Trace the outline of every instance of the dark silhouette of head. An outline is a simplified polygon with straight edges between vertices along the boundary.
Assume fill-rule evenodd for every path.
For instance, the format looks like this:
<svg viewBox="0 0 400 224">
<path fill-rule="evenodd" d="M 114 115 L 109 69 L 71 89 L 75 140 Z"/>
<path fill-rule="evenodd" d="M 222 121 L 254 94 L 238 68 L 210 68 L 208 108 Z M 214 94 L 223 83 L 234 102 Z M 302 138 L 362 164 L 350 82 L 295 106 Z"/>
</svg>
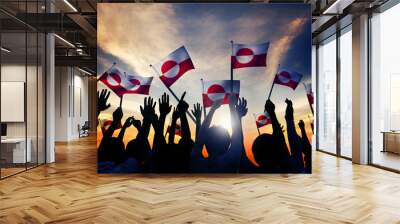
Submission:
<svg viewBox="0 0 400 224">
<path fill-rule="evenodd" d="M 141 141 L 137 139 L 132 139 L 127 145 L 126 149 L 128 157 L 132 157 L 136 159 L 139 163 L 141 163 L 147 160 L 148 156 L 148 152 L 150 151 L 150 145 L 148 141 L 147 140 L 143 141 Z"/>
<path fill-rule="evenodd" d="M 205 144 L 209 157 L 212 158 L 218 157 L 226 153 L 226 152 L 229 148 L 231 142 L 231 138 L 227 130 L 224 128 L 220 126 L 211 126 L 207 131 L 205 139 Z"/>
<path fill-rule="evenodd" d="M 256 161 L 260 166 L 261 167 L 274 167 L 279 164 L 280 164 L 280 153 L 281 149 L 277 148 L 280 147 L 275 136 L 268 134 L 260 134 L 254 141 L 252 147 L 253 154 Z"/>
<path fill-rule="evenodd" d="M 125 149 L 123 142 L 118 139 L 119 138 L 111 137 L 106 137 L 102 139 L 102 140 L 98 150 L 98 161 L 100 162 L 111 161 L 117 164 L 124 162 L 126 160 L 126 156 Z"/>
</svg>

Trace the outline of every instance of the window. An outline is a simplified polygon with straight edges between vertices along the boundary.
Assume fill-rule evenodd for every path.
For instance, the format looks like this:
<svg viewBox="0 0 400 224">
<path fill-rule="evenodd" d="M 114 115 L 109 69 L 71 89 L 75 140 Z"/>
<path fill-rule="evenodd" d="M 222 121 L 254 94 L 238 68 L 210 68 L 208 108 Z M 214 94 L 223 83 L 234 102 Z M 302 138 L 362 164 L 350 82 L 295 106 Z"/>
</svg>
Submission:
<svg viewBox="0 0 400 224">
<path fill-rule="evenodd" d="M 340 42 L 340 106 L 340 155 L 345 157 L 352 158 L 352 37 L 351 26 L 341 31 Z"/>
<path fill-rule="evenodd" d="M 371 71 L 370 86 L 371 90 L 370 105 L 370 135 L 372 143 L 371 148 L 371 161 L 373 164 L 397 170 L 400 170 L 400 105 L 398 97 L 400 94 L 400 66 L 398 54 L 400 50 L 399 40 L 400 34 L 398 27 L 398 21 L 400 21 L 400 4 L 399 4 L 379 14 L 375 14 L 371 19 Z"/>
<path fill-rule="evenodd" d="M 333 36 L 318 46 L 318 89 L 319 91 L 317 95 L 318 99 L 317 108 L 318 106 L 318 134 L 317 132 L 318 140 L 317 149 L 331 153 L 336 153 L 336 134 L 337 130 L 336 123 L 336 76 L 337 76 L 336 69 L 336 36 Z"/>
</svg>

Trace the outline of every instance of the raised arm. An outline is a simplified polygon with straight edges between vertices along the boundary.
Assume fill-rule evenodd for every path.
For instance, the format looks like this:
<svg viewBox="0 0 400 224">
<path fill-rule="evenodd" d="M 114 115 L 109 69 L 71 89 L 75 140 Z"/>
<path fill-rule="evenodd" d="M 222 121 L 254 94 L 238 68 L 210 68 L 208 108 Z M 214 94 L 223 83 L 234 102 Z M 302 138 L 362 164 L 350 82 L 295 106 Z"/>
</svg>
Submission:
<svg viewBox="0 0 400 224">
<path fill-rule="evenodd" d="M 102 92 L 97 91 L 97 116 L 99 116 L 100 112 L 101 112 L 107 109 L 111 106 L 109 103 L 107 104 L 108 99 L 110 95 L 110 91 L 108 91 L 105 89 L 104 89 L 100 91 Z"/>
<path fill-rule="evenodd" d="M 141 124 L 139 120 L 136 120 L 133 116 L 128 118 L 127 118 L 124 124 L 121 129 L 120 134 L 119 132 L 118 139 L 121 141 L 123 141 L 124 135 L 125 133 L 127 128 L 128 128 L 132 125 L 139 131 L 141 127 Z"/>
<path fill-rule="evenodd" d="M 219 101 L 215 101 L 209 112 L 201 125 L 199 130 L 199 134 L 192 151 L 192 157 L 195 158 L 202 158 L 202 151 L 207 132 L 209 128 L 213 117 L 215 112 L 221 105 L 223 101 L 224 100 L 217 100 Z"/>
<path fill-rule="evenodd" d="M 186 114 L 187 110 L 188 112 L 189 105 L 184 101 L 184 97 L 186 93 L 187 92 L 184 92 L 177 106 L 180 119 L 181 122 L 182 136 L 183 139 L 191 139 L 191 133 L 188 122 Z"/>
<path fill-rule="evenodd" d="M 175 134 L 175 132 L 177 120 L 179 118 L 179 114 L 176 108 L 174 107 L 172 115 L 172 121 L 170 126 L 169 133 L 168 144 L 174 144 Z"/>
<path fill-rule="evenodd" d="M 311 174 L 311 170 L 312 166 L 311 159 L 312 147 L 309 141 L 305 130 L 305 126 L 303 120 L 300 120 L 298 124 L 298 125 L 301 130 L 301 136 L 302 134 L 301 140 L 302 146 L 302 150 L 304 154 L 305 158 L 304 157 L 306 171 Z"/>
<path fill-rule="evenodd" d="M 155 129 L 154 143 L 161 143 L 166 144 L 165 139 L 163 134 L 164 130 L 165 121 L 166 117 L 170 112 L 172 107 L 169 103 L 169 97 L 165 92 L 159 100 L 159 108 L 160 114 L 159 118 L 155 123 L 154 129 Z"/>
<path fill-rule="evenodd" d="M 287 105 L 286 110 L 285 117 L 287 125 L 288 138 L 291 151 L 291 156 L 295 158 L 299 163 L 300 159 L 302 162 L 302 157 L 301 152 L 302 154 L 300 139 L 296 131 L 294 121 L 294 114 L 292 102 L 291 100 L 286 99 L 285 101 Z"/>
<path fill-rule="evenodd" d="M 156 104 L 151 97 L 147 97 L 144 99 L 144 103 L 143 107 L 141 106 L 140 105 L 140 110 L 143 117 L 143 123 L 141 129 L 138 134 L 137 139 L 147 139 L 149 134 L 151 124 L 152 124 L 155 119 L 157 119 L 155 112 L 155 108 Z"/>
<path fill-rule="evenodd" d="M 239 99 L 236 104 L 236 99 L 233 95 L 229 99 L 229 103 L 231 114 L 232 135 L 231 140 L 231 146 L 224 159 L 232 164 L 233 167 L 240 168 L 240 162 L 242 158 L 242 154 L 244 153 L 243 134 L 242 127 L 242 123 L 241 119 L 246 115 L 248 111 L 247 106 L 247 101 L 243 98 Z"/>
<path fill-rule="evenodd" d="M 277 144 L 279 144 L 278 149 L 276 150 L 281 150 L 282 156 L 287 158 L 290 156 L 286 143 L 282 128 L 277 118 L 275 111 L 275 106 L 272 101 L 268 99 L 265 104 L 265 110 L 269 115 L 270 117 L 273 130 L 273 134 L 277 139 Z"/>
<path fill-rule="evenodd" d="M 117 129 L 121 122 L 121 120 L 123 116 L 122 108 L 120 107 L 118 107 L 113 113 L 113 120 L 111 126 L 105 131 L 104 136 L 105 137 L 112 137 L 113 134 L 116 129 Z"/>
<path fill-rule="evenodd" d="M 202 110 L 203 109 L 200 105 L 200 103 L 198 103 L 193 105 L 194 107 L 194 108 L 191 112 L 195 118 L 196 122 L 195 120 L 196 126 L 195 141 L 197 140 L 201 124 Z"/>
</svg>

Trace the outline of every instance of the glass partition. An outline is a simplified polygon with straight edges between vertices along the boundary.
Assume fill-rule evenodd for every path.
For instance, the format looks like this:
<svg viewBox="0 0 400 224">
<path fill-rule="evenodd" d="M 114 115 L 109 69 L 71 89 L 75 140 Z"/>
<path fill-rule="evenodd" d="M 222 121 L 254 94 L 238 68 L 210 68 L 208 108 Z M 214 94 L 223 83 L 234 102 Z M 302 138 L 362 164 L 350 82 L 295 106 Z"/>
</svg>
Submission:
<svg viewBox="0 0 400 224">
<path fill-rule="evenodd" d="M 351 26 L 341 31 L 340 42 L 340 102 L 340 155 L 348 158 L 352 158 L 352 33 Z"/>
<path fill-rule="evenodd" d="M 398 21 L 400 21 L 400 3 L 384 12 L 374 15 L 371 19 L 371 74 L 370 85 L 371 91 L 370 104 L 370 119 L 371 155 L 371 162 L 376 165 L 396 170 L 400 170 L 400 102 L 398 97 L 400 94 L 400 65 L 398 55 L 400 51 L 400 47 L 399 43 L 400 35 L 398 31 Z"/>
<path fill-rule="evenodd" d="M 336 97 L 337 93 L 336 84 L 336 36 L 333 36 L 320 44 L 318 48 L 318 86 L 317 103 L 318 111 L 317 118 L 318 130 L 317 137 L 318 142 L 317 149 L 336 154 L 336 134 L 337 130 L 336 119 Z"/>
<path fill-rule="evenodd" d="M 1 49 L 0 66 L 0 83 L 1 94 L 0 101 L 1 138 L 0 151 L 0 178 L 4 178 L 11 175 L 21 172 L 45 162 L 45 70 L 44 68 L 46 55 L 45 52 L 45 35 L 24 23 L 16 20 L 8 15 L 0 12 L 0 45 Z M 41 1 L 30 1 L 27 6 L 27 1 L 20 1 L 16 4 L 1 2 L 0 6 L 6 5 L 10 7 L 19 6 L 15 9 L 20 13 L 28 12 L 35 13 L 42 9 L 39 5 Z M 2 22 L 7 20 L 7 24 Z"/>
</svg>

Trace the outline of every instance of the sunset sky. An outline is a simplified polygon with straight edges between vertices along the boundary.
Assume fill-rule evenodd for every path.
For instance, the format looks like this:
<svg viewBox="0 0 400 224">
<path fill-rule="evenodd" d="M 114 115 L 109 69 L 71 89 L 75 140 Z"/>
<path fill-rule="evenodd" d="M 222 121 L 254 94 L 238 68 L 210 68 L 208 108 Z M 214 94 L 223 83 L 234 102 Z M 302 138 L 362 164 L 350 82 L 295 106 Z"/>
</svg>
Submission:
<svg viewBox="0 0 400 224">
<path fill-rule="evenodd" d="M 115 61 L 119 70 L 128 74 L 135 74 L 143 76 L 155 76 L 150 91 L 150 96 L 157 98 L 168 91 L 149 65 L 158 63 L 170 53 L 184 44 L 192 59 L 195 69 L 188 72 L 170 87 L 179 97 L 185 90 L 187 93 L 185 99 L 192 108 L 194 103 L 202 102 L 201 96 L 202 90 L 200 79 L 209 80 L 221 80 L 230 78 L 230 71 L 231 39 L 236 43 L 249 44 L 255 44 L 269 41 L 270 45 L 267 57 L 267 67 L 251 68 L 246 68 L 234 70 L 234 78 L 241 81 L 240 96 L 247 99 L 249 111 L 243 119 L 243 129 L 245 137 L 245 146 L 247 151 L 251 148 L 251 144 L 258 135 L 253 114 L 261 114 L 279 63 L 282 69 L 293 70 L 303 74 L 302 82 L 311 83 L 311 19 L 309 5 L 261 4 L 153 4 L 148 3 L 140 4 L 111 4 L 103 3 L 98 5 L 98 75 L 102 75 Z M 303 119 L 311 136 L 311 130 L 309 123 L 312 115 L 308 103 L 304 87 L 301 83 L 295 91 L 287 87 L 275 85 L 271 98 L 275 105 L 279 121 L 285 126 L 284 113 L 286 105 L 283 101 L 287 98 L 292 99 L 295 112 L 295 121 Z M 123 109 L 125 117 L 134 115 L 136 119 L 141 119 L 139 108 L 145 96 L 141 95 L 125 95 L 123 103 Z M 218 125 L 229 126 L 228 107 L 223 105 L 216 113 L 213 120 L 213 124 Z M 101 114 L 101 118 L 111 118 L 111 114 L 119 104 L 119 97 L 112 93 L 110 97 L 111 108 Z M 129 128 L 124 140 L 127 141 L 136 135 L 135 128 Z M 267 126 L 259 130 L 264 133 L 271 133 L 271 127 Z M 98 91 L 107 87 L 99 82 Z M 170 95 L 170 102 L 175 106 L 177 102 Z M 194 125 L 191 121 L 192 136 L 195 130 Z M 166 123 L 170 122 L 170 115 L 166 118 Z"/>
</svg>

